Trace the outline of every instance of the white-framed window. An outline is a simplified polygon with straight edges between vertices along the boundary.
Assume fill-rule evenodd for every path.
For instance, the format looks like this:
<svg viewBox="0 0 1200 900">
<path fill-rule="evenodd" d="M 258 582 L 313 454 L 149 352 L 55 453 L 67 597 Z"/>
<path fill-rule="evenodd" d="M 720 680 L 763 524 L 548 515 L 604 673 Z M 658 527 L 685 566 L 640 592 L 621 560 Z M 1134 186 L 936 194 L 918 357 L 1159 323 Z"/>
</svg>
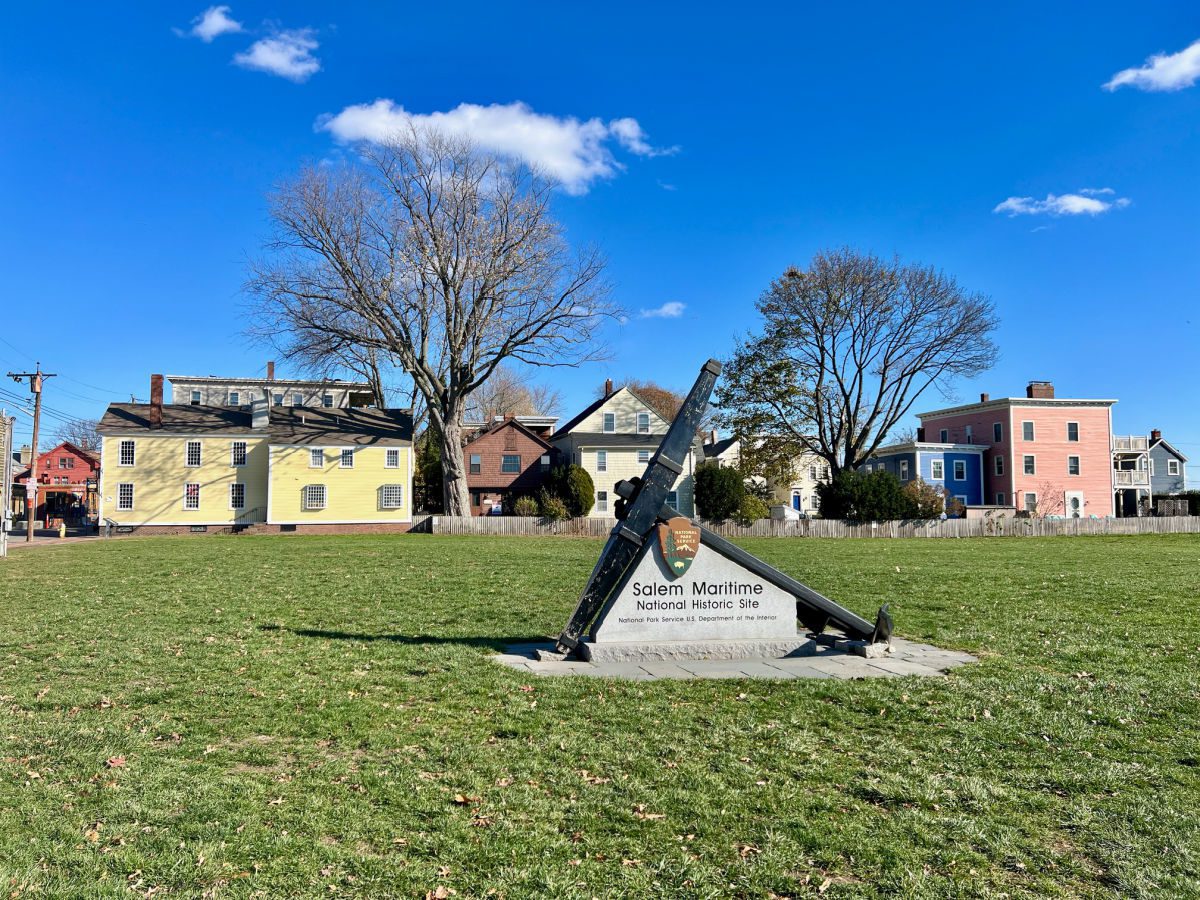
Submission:
<svg viewBox="0 0 1200 900">
<path fill-rule="evenodd" d="M 393 448 L 388 448 L 385 453 L 385 468 L 399 468 L 400 462 L 400 453 L 399 449 Z"/>
<path fill-rule="evenodd" d="M 818 476 L 818 470 L 816 465 L 810 465 L 809 470 L 809 476 L 811 481 L 816 481 Z"/>
<path fill-rule="evenodd" d="M 136 454 L 135 453 L 135 440 L 122 440 L 119 445 L 118 464 L 123 467 L 131 467 L 135 465 Z"/>
<path fill-rule="evenodd" d="M 672 490 L 667 493 L 667 504 L 673 508 L 678 509 L 679 504 L 678 491 Z"/>
<path fill-rule="evenodd" d="M 939 439 L 941 443 L 948 443 L 949 439 L 949 434 L 948 429 L 942 428 L 939 433 Z"/>
<path fill-rule="evenodd" d="M 198 510 L 200 506 L 200 483 L 187 483 L 184 490 L 183 507 L 186 510 Z"/>
<path fill-rule="evenodd" d="M 329 394 L 324 394 L 322 397 L 322 406 L 325 408 L 333 408 L 334 404 L 333 399 L 333 395 Z"/>
<path fill-rule="evenodd" d="M 1037 494 L 1034 492 L 1026 492 L 1024 495 L 1024 511 L 1031 513 L 1036 513 L 1037 507 Z"/>
<path fill-rule="evenodd" d="M 235 510 L 240 510 L 245 508 L 245 489 L 246 485 L 243 483 L 236 482 L 229 485 L 229 497 L 230 509 Z"/>
<path fill-rule="evenodd" d="M 941 460 L 931 460 L 931 478 L 935 480 L 944 480 L 944 462 Z"/>
<path fill-rule="evenodd" d="M 190 405 L 200 405 L 201 403 L 202 395 L 200 390 L 192 390 L 191 393 Z"/>
<path fill-rule="evenodd" d="M 1080 440 L 1079 435 L 1079 422 L 1067 422 L 1067 440 L 1070 442 L 1077 442 Z"/>
<path fill-rule="evenodd" d="M 1034 441 L 1035 439 L 1034 421 L 1022 421 L 1022 437 L 1024 441 Z"/>
<path fill-rule="evenodd" d="M 520 455 L 512 454 L 504 454 L 502 458 L 501 472 L 506 473 L 513 474 L 521 472 L 521 459 Z"/>
<path fill-rule="evenodd" d="M 1171 476 L 1178 476 L 1180 473 L 1180 466 L 1178 460 L 1167 460 L 1167 474 Z"/>
<path fill-rule="evenodd" d="M 899 461 L 900 480 L 904 481 L 909 480 L 909 463 L 907 459 Z"/>
<path fill-rule="evenodd" d="M 187 441 L 185 452 L 185 465 L 188 467 L 199 467 L 201 464 L 201 441 Z"/>
<path fill-rule="evenodd" d="M 1067 463 L 1068 475 L 1078 476 L 1080 473 L 1080 457 L 1076 455 L 1072 455 L 1067 457 Z"/>
<path fill-rule="evenodd" d="M 994 459 L 994 472 L 996 476 L 1003 476 L 1004 472 L 1004 457 L 997 455 Z"/>
<path fill-rule="evenodd" d="M 292 393 L 292 404 L 294 407 L 303 406 L 304 402 L 303 394 L 299 393 Z"/>
<path fill-rule="evenodd" d="M 481 454 L 470 454 L 469 463 L 469 474 L 481 474 L 481 462 L 482 458 Z"/>
<path fill-rule="evenodd" d="M 550 454 L 542 454 L 539 461 L 541 471 L 544 472 L 549 471 L 551 464 L 551 458 Z"/>
<path fill-rule="evenodd" d="M 380 507 L 383 509 L 400 509 L 403 505 L 403 486 L 399 484 L 385 484 L 380 487 Z"/>
<path fill-rule="evenodd" d="M 233 441 L 231 444 L 231 460 L 230 465 L 236 467 L 245 466 L 247 462 L 247 443 L 244 441 Z"/>
<path fill-rule="evenodd" d="M 966 464 L 965 460 L 953 460 L 953 476 L 955 481 L 962 481 L 966 480 Z"/>
<path fill-rule="evenodd" d="M 126 511 L 134 509 L 134 485 L 131 483 L 118 483 L 117 509 Z"/>
<path fill-rule="evenodd" d="M 971 425 L 965 425 L 965 443 L 973 443 L 973 429 Z"/>
<path fill-rule="evenodd" d="M 648 464 L 650 457 L 650 451 L 645 449 L 637 450 L 637 460 L 639 464 Z"/>
<path fill-rule="evenodd" d="M 312 484 L 304 486 L 303 493 L 303 508 L 306 510 L 320 510 L 326 508 L 327 498 L 327 493 L 325 484 Z"/>
<path fill-rule="evenodd" d="M 284 404 L 284 395 L 281 393 L 274 393 L 272 396 L 272 402 L 274 406 L 278 407 L 282 407 Z"/>
<path fill-rule="evenodd" d="M 240 393 L 236 391 L 230 391 L 228 397 L 228 404 L 231 406 L 236 406 L 240 405 Z"/>
<path fill-rule="evenodd" d="M 638 412 L 636 419 L 636 429 L 638 434 L 646 434 L 650 433 L 650 414 L 646 412 Z"/>
<path fill-rule="evenodd" d="M 324 468 L 324 450 L 321 448 L 310 448 L 310 455 L 309 468 Z"/>
<path fill-rule="evenodd" d="M 1036 460 L 1034 455 L 1024 455 L 1023 460 L 1023 471 L 1025 475 L 1036 475 Z"/>
<path fill-rule="evenodd" d="M 355 451 L 351 448 L 344 448 L 340 450 L 340 468 L 347 469 L 354 468 L 355 462 Z"/>
<path fill-rule="evenodd" d="M 597 491 L 596 496 L 596 512 L 608 512 L 608 491 Z"/>
<path fill-rule="evenodd" d="M 616 418 L 615 413 L 607 412 L 603 414 L 603 431 L 606 433 L 612 433 L 616 431 Z"/>
<path fill-rule="evenodd" d="M 997 492 L 995 495 L 995 504 L 998 506 L 1004 506 L 1006 496 L 1004 492 Z"/>
<path fill-rule="evenodd" d="M 603 450 L 597 450 L 596 467 L 598 472 L 607 472 L 607 451 Z"/>
<path fill-rule="evenodd" d="M 1001 422 L 997 422 L 993 424 L 993 441 L 997 443 L 1001 442 L 1003 438 L 1003 427 Z"/>
</svg>

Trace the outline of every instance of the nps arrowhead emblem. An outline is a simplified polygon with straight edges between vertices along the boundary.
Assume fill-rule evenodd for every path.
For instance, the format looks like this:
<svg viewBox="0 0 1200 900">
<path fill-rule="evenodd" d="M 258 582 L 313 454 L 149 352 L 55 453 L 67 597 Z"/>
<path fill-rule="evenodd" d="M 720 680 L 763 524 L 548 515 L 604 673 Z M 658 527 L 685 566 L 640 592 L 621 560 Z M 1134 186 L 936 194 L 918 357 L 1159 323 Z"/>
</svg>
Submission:
<svg viewBox="0 0 1200 900">
<path fill-rule="evenodd" d="M 660 551 L 672 578 L 679 577 L 687 571 L 697 554 L 700 543 L 700 529 L 686 517 L 678 516 L 658 525 L 657 529 Z"/>
</svg>

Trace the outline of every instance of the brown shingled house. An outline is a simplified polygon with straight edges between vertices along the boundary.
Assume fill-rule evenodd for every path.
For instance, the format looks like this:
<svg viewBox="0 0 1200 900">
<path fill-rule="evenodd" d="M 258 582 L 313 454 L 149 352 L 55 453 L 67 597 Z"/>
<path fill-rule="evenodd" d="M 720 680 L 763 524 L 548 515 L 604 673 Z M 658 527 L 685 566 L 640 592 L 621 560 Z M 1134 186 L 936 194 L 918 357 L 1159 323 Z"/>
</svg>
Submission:
<svg viewBox="0 0 1200 900">
<path fill-rule="evenodd" d="M 505 495 L 519 496 L 536 494 L 554 463 L 555 452 L 549 443 L 512 416 L 496 421 L 475 434 L 464 449 L 464 459 L 467 464 L 472 515 L 499 514 Z"/>
</svg>

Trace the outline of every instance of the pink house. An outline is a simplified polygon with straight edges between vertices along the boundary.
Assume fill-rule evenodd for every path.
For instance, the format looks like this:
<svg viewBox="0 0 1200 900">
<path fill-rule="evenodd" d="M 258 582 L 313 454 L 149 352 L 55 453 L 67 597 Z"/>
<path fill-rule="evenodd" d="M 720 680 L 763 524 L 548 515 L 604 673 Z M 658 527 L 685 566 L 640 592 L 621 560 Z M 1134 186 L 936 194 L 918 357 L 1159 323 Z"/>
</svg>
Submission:
<svg viewBox="0 0 1200 900">
<path fill-rule="evenodd" d="M 1055 398 L 1052 383 L 1031 381 L 1024 398 L 992 398 L 982 393 L 980 402 L 919 414 L 924 440 L 990 445 L 984 456 L 985 502 L 1016 507 L 1036 515 L 1059 515 L 1067 517 L 1111 516 L 1115 514 L 1112 446 L 1111 409 L 1116 400 Z"/>
</svg>

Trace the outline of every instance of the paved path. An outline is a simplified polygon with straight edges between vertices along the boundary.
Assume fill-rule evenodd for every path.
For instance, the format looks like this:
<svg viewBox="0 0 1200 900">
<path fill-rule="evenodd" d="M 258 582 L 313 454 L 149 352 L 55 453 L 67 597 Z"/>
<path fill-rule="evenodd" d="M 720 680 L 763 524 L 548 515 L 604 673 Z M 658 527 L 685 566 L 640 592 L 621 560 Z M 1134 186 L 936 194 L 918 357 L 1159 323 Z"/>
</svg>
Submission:
<svg viewBox="0 0 1200 900">
<path fill-rule="evenodd" d="M 868 659 L 808 641 L 787 658 L 723 660 L 681 660 L 634 662 L 539 661 L 536 651 L 553 649 L 553 642 L 508 646 L 505 652 L 492 658 L 512 668 L 538 675 L 571 675 L 617 678 L 630 680 L 744 678 L 785 680 L 802 678 L 843 679 L 898 677 L 910 675 L 941 677 L 952 668 L 978 660 L 970 654 L 894 638 L 891 653 L 886 658 Z"/>
</svg>

